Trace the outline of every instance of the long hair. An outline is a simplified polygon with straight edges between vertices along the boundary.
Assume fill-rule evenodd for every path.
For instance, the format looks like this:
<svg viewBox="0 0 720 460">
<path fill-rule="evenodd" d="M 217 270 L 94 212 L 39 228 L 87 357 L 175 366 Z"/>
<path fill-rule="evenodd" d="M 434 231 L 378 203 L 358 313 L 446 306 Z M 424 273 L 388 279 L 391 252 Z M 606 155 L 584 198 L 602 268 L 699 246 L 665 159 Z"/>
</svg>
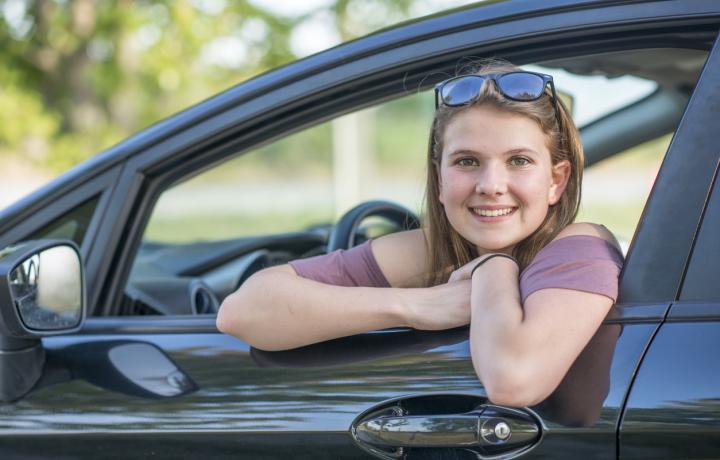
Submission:
<svg viewBox="0 0 720 460">
<path fill-rule="evenodd" d="M 448 107 L 441 104 L 436 111 L 431 128 L 427 159 L 427 169 L 425 223 L 425 240 L 429 257 L 429 270 L 425 281 L 426 287 L 447 282 L 451 272 L 475 258 L 479 255 L 475 246 L 464 238 L 450 225 L 439 197 L 439 172 L 446 128 L 455 116 L 474 107 L 488 106 L 501 111 L 525 116 L 536 122 L 545 135 L 553 166 L 562 160 L 568 160 L 571 166 L 569 179 L 559 201 L 550 207 L 544 220 L 534 232 L 514 246 L 513 255 L 523 269 L 532 261 L 536 254 L 564 228 L 575 220 L 579 208 L 584 157 L 579 133 L 562 100 L 557 101 L 558 115 L 556 116 L 550 94 L 535 101 L 513 101 L 503 96 L 491 82 L 486 82 L 478 98 L 470 104 L 458 107 Z M 476 74 L 501 73 L 523 70 L 505 61 L 493 60 L 483 62 L 474 70 L 463 74 Z"/>
</svg>

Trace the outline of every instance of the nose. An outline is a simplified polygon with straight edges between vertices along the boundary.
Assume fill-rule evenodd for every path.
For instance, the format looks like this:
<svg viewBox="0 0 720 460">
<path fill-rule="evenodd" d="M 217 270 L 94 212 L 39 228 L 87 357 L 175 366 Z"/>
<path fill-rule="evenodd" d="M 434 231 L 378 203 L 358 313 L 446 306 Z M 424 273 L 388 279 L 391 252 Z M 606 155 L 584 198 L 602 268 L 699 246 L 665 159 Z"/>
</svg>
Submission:
<svg viewBox="0 0 720 460">
<path fill-rule="evenodd" d="M 476 181 L 475 191 L 479 194 L 489 196 L 496 196 L 501 195 L 507 192 L 507 173 L 503 165 L 493 162 L 484 164 L 478 171 L 478 175 Z"/>
</svg>

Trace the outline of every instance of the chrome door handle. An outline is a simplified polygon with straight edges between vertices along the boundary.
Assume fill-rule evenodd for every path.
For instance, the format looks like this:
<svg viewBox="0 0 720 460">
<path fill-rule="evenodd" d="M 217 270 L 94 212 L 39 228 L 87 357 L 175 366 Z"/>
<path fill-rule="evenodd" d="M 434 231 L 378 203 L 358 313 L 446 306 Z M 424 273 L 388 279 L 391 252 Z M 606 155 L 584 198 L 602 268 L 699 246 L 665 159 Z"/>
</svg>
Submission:
<svg viewBox="0 0 720 460">
<path fill-rule="evenodd" d="M 365 421 L 356 427 L 357 438 L 377 447 L 425 447 L 468 446 L 477 445 L 479 434 L 479 417 L 471 415 L 450 415 L 448 416 L 385 416 Z"/>
<path fill-rule="evenodd" d="M 537 438 L 540 432 L 538 425 L 523 412 L 512 409 L 493 406 L 483 406 L 481 410 L 455 415 L 425 415 L 419 416 L 385 415 L 364 420 L 355 427 L 355 435 L 358 440 L 378 448 L 423 447 L 463 447 L 504 445 L 508 446 L 526 444 Z M 400 408 L 395 413 L 400 413 Z"/>
</svg>

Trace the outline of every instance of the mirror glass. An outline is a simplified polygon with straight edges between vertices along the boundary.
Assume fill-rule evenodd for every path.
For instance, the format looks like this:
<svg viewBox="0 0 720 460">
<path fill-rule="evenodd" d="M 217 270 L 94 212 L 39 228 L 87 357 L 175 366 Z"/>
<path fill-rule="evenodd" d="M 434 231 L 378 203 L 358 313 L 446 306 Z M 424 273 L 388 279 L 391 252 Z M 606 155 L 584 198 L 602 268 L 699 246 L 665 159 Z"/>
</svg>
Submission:
<svg viewBox="0 0 720 460">
<path fill-rule="evenodd" d="M 62 330 L 76 327 L 80 323 L 82 312 L 82 282 L 80 258 L 75 250 L 69 246 L 56 246 L 44 250 L 29 257 L 12 270 L 9 276 L 12 296 L 22 321 L 27 328 L 37 330 Z"/>
</svg>

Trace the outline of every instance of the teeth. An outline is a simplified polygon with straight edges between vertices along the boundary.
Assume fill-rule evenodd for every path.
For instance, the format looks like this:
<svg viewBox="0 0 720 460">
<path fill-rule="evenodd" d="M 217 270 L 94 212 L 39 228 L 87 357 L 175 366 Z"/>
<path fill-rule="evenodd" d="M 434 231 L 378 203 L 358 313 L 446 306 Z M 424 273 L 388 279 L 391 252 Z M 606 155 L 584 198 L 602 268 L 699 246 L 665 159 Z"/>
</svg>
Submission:
<svg viewBox="0 0 720 460">
<path fill-rule="evenodd" d="M 478 208 L 473 208 L 473 212 L 481 216 L 489 217 L 493 217 L 506 215 L 512 212 L 514 208 L 509 208 L 493 210 L 480 209 Z"/>
</svg>

